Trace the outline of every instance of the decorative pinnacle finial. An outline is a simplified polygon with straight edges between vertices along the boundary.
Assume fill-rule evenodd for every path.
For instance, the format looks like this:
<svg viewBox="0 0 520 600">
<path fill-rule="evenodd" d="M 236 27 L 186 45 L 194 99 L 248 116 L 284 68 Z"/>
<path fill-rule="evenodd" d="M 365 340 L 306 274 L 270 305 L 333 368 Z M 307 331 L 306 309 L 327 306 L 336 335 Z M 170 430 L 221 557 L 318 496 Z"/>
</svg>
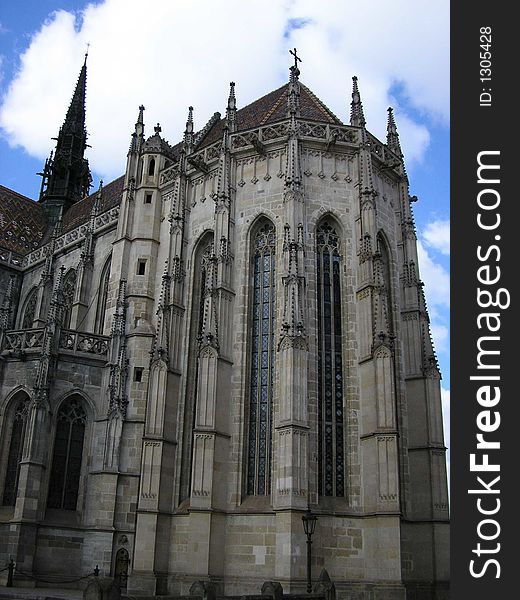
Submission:
<svg viewBox="0 0 520 600">
<path fill-rule="evenodd" d="M 350 124 L 353 126 L 364 127 L 366 123 L 364 116 L 360 93 L 358 87 L 358 79 L 356 75 L 352 77 L 353 82 L 353 86 L 351 108 Z"/>
<path fill-rule="evenodd" d="M 85 56 L 84 64 L 86 65 L 87 58 L 88 58 L 90 43 L 88 43 L 86 44 L 87 48 L 86 51 L 84 56 Z"/>
<path fill-rule="evenodd" d="M 235 87 L 235 82 L 230 82 L 230 90 L 228 100 L 228 109 L 232 110 L 236 109 Z"/>
<path fill-rule="evenodd" d="M 392 107 L 388 107 L 387 112 L 388 110 L 388 117 L 387 132 L 390 133 L 397 133 L 397 130 L 395 120 L 393 113 L 393 109 Z"/>
<path fill-rule="evenodd" d="M 162 129 L 159 123 L 156 123 L 158 124 L 154 127 L 154 131 L 156 135 L 159 135 L 161 133 Z"/>
<path fill-rule="evenodd" d="M 189 106 L 189 110 L 188 117 L 186 124 L 186 128 L 185 132 L 188 133 L 193 133 L 193 106 Z"/>
<path fill-rule="evenodd" d="M 139 112 L 138 119 L 137 123 L 142 124 L 144 123 L 144 112 L 145 108 L 144 105 L 140 105 L 139 108 Z"/>
<path fill-rule="evenodd" d="M 193 119 L 193 106 L 189 106 L 188 113 L 188 117 L 186 122 L 186 126 L 184 134 L 184 151 L 188 153 L 193 149 L 194 145 L 194 136 L 193 132 L 194 128 Z"/>
<path fill-rule="evenodd" d="M 227 106 L 226 113 L 226 122 L 227 126 L 232 133 L 236 130 L 236 107 L 235 86 L 235 82 L 230 82 L 230 89 Z"/>
<path fill-rule="evenodd" d="M 400 145 L 399 136 L 393 112 L 393 108 L 389 106 L 388 111 L 387 136 L 387 144 L 390 150 L 391 150 L 399 156 L 401 157 L 403 156 L 402 151 Z"/>
</svg>

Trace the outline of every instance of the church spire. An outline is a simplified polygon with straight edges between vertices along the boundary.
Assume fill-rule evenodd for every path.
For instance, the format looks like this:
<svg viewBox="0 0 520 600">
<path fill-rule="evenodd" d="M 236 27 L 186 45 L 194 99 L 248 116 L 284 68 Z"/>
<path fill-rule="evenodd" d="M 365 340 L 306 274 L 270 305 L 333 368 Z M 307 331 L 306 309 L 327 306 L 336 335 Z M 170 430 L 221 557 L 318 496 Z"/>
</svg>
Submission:
<svg viewBox="0 0 520 600">
<path fill-rule="evenodd" d="M 88 54 L 85 54 L 85 60 L 81 69 L 73 96 L 67 112 L 64 124 L 62 128 L 63 134 L 77 133 L 86 137 L 85 124 L 85 110 L 86 88 L 86 65 Z"/>
<path fill-rule="evenodd" d="M 403 155 L 400 144 L 399 137 L 395 120 L 392 107 L 388 107 L 388 112 L 387 135 L 387 144 L 389 149 L 402 158 Z"/>
<path fill-rule="evenodd" d="M 353 86 L 351 108 L 350 124 L 353 126 L 365 127 L 366 123 L 364 116 L 362 103 L 357 81 L 357 75 L 352 78 L 353 82 Z"/>
<path fill-rule="evenodd" d="M 44 179 L 40 196 L 40 201 L 44 203 L 45 208 L 50 224 L 54 224 L 62 213 L 66 212 L 70 206 L 88 194 L 91 183 L 91 176 L 88 161 L 83 157 L 86 148 L 87 133 L 85 127 L 85 107 L 87 66 L 86 64 L 87 54 L 82 66 L 74 92 L 62 126 L 56 139 L 56 147 L 53 158 L 47 160 L 43 175 Z"/>
</svg>

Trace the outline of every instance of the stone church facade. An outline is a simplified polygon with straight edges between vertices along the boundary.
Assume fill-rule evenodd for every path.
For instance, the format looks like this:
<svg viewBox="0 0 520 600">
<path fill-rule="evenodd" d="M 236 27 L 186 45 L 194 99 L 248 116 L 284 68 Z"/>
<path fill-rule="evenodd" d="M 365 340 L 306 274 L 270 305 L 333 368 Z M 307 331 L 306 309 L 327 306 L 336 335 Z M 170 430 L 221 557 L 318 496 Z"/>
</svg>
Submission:
<svg viewBox="0 0 520 600">
<path fill-rule="evenodd" d="M 190 106 L 183 142 L 171 147 L 156 125 L 153 136 L 145 136 L 143 106 L 132 133 L 125 174 L 89 196 L 90 172 L 85 157 L 85 63 L 53 153 L 44 166 L 42 189 L 38 203 L 0 186 L 0 567 L 12 557 L 17 565 L 16 583 L 89 573 L 97 563 L 103 575 L 123 575 L 128 594 L 186 594 L 195 581 L 212 581 L 222 594 L 258 593 L 263 581 L 279 581 L 287 592 L 305 590 L 306 548 L 301 516 L 309 507 L 318 519 L 313 541 L 313 580 L 325 567 L 340 598 L 381 599 L 448 598 L 449 517 L 439 375 L 417 261 L 416 236 L 408 181 L 393 112 L 389 109 L 387 143 L 381 142 L 367 130 L 357 79 L 353 79 L 350 124 L 343 124 L 299 79 L 298 65 L 291 66 L 289 83 L 238 111 L 232 83 L 224 118 L 218 112 L 197 132 Z"/>
</svg>

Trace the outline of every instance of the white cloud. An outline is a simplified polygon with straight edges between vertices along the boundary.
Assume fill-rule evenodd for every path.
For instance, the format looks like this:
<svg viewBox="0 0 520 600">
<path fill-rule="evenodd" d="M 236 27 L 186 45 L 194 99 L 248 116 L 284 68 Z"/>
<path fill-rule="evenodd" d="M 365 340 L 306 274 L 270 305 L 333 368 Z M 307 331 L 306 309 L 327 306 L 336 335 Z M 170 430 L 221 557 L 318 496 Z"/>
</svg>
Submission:
<svg viewBox="0 0 520 600">
<path fill-rule="evenodd" d="M 352 75 L 358 74 L 369 129 L 380 138 L 385 135 L 387 105 L 394 104 L 404 150 L 409 163 L 421 159 L 430 139 L 427 127 L 413 113 L 413 108 L 430 119 L 448 120 L 448 93 L 449 3 L 403 0 L 389 3 L 384 0 L 363 4 L 333 0 L 314 1 L 230 0 L 218 10 L 210 0 L 185 1 L 159 0 L 146 4 L 136 0 L 107 0 L 87 6 L 80 20 L 65 11 L 54 12 L 33 37 L 28 48 L 21 57 L 20 68 L 5 95 L 0 112 L 0 125 L 10 144 L 24 147 L 31 155 L 43 159 L 53 147 L 50 138 L 56 135 L 63 119 L 88 41 L 91 45 L 88 59 L 87 124 L 92 148 L 88 153 L 92 168 L 106 179 L 120 175 L 139 104 L 145 104 L 148 129 L 160 120 L 164 136 L 172 142 L 180 140 L 189 104 L 195 107 L 196 125 L 199 129 L 216 110 L 224 111 L 230 80 L 235 81 L 239 108 L 286 82 L 291 59 L 286 50 L 296 45 L 303 60 L 301 79 L 343 120 L 348 122 Z M 408 111 L 395 101 L 396 84 L 410 103 Z M 306 25 L 287 31 L 288 19 L 304 19 Z"/>
<path fill-rule="evenodd" d="M 448 327 L 438 322 L 437 318 L 432 317 L 431 330 L 433 339 L 435 344 L 435 348 L 437 352 L 447 353 L 449 350 L 449 331 Z"/>
<path fill-rule="evenodd" d="M 418 240 L 417 245 L 418 256 L 421 278 L 424 282 L 427 301 L 429 306 L 433 308 L 448 308 L 450 303 L 450 287 L 449 274 L 443 266 L 433 260 L 420 240 Z"/>
<path fill-rule="evenodd" d="M 450 255 L 450 224 L 448 220 L 437 220 L 432 222 L 428 223 L 423 233 L 423 237 L 427 245 L 440 252 L 445 255 Z"/>
<path fill-rule="evenodd" d="M 448 327 L 449 321 L 450 291 L 450 285 L 449 274 L 442 265 L 434 261 L 419 239 L 417 245 L 420 274 L 421 279 L 425 284 L 425 294 L 430 316 L 432 336 L 436 351 L 440 353 L 449 353 L 449 331 Z"/>
</svg>

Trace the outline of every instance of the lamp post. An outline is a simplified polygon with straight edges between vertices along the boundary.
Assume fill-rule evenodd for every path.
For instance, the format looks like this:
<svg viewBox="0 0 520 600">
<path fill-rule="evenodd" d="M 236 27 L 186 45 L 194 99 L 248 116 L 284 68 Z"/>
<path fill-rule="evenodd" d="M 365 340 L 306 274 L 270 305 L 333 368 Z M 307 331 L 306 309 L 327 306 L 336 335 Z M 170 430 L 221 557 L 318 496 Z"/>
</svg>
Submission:
<svg viewBox="0 0 520 600">
<path fill-rule="evenodd" d="M 307 593 L 312 593 L 311 567 L 311 553 L 312 535 L 314 534 L 316 526 L 317 516 L 311 512 L 309 507 L 306 512 L 302 517 L 304 531 L 307 537 Z"/>
</svg>

